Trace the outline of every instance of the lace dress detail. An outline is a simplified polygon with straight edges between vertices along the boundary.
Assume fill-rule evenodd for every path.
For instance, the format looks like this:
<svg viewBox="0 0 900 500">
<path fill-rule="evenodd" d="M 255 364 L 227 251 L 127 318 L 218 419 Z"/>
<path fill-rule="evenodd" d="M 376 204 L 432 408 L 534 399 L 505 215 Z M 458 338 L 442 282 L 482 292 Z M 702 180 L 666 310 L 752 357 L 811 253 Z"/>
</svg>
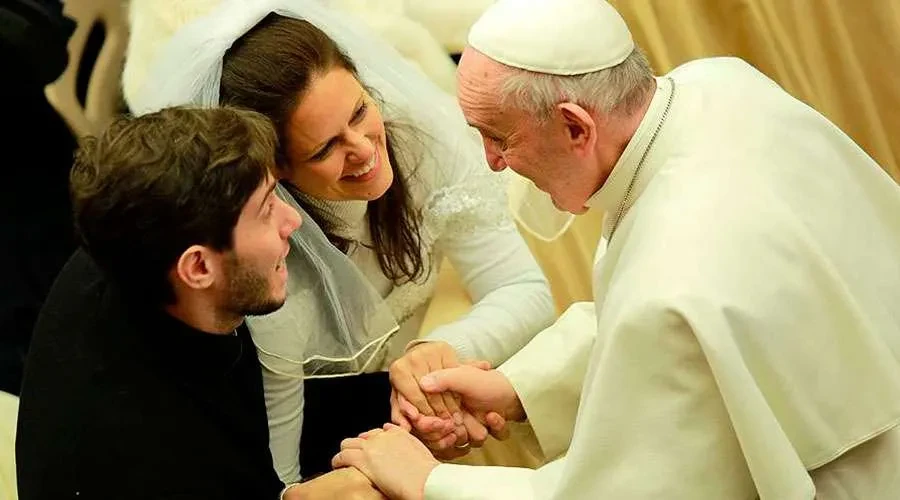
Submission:
<svg viewBox="0 0 900 500">
<path fill-rule="evenodd" d="M 489 171 L 474 174 L 464 182 L 440 188 L 433 192 L 424 210 L 423 219 L 428 232 L 436 239 L 453 238 L 465 235 L 504 230 L 516 229 L 508 209 L 507 187 L 503 176 Z"/>
</svg>

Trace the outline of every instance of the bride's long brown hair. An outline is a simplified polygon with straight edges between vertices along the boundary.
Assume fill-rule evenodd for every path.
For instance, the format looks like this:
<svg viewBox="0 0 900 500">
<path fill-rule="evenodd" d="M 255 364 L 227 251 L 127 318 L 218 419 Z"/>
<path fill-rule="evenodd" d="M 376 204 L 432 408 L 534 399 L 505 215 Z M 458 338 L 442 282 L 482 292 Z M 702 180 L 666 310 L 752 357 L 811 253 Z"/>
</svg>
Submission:
<svg viewBox="0 0 900 500">
<path fill-rule="evenodd" d="M 267 116 L 272 121 L 279 136 L 278 165 L 282 168 L 290 168 L 286 152 L 289 138 L 285 132 L 287 122 L 313 79 L 335 68 L 343 68 L 359 79 L 357 70 L 353 62 L 330 37 L 307 21 L 271 14 L 233 44 L 224 57 L 220 89 L 220 103 L 248 108 Z M 369 202 L 368 216 L 373 247 L 383 273 L 395 283 L 418 279 L 429 271 L 422 255 L 420 233 L 421 216 L 414 208 L 407 184 L 414 169 L 401 167 L 403 161 L 417 161 L 408 148 L 398 148 L 398 124 L 385 123 L 388 158 L 395 171 L 393 181 L 384 196 Z M 297 198 L 299 203 L 323 230 L 333 244 L 346 254 L 352 243 L 334 234 L 325 217 L 319 210 Z"/>
</svg>

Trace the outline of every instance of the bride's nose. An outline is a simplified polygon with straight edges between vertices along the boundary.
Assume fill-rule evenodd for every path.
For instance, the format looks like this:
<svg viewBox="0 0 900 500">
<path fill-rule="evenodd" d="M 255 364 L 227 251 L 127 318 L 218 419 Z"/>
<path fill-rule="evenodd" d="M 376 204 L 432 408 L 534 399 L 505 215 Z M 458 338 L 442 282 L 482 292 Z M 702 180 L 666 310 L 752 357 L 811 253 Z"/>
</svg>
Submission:
<svg viewBox="0 0 900 500">
<path fill-rule="evenodd" d="M 348 156 L 350 161 L 361 163 L 367 163 L 375 152 L 375 144 L 367 137 L 364 134 L 352 131 L 347 134 L 346 140 L 350 150 Z"/>
</svg>

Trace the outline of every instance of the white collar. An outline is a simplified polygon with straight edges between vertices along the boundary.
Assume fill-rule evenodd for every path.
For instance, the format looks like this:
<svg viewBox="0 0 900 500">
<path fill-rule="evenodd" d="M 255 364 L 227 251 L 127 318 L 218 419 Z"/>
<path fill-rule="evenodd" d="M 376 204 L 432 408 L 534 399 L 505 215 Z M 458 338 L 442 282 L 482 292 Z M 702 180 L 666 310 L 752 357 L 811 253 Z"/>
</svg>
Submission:
<svg viewBox="0 0 900 500">
<path fill-rule="evenodd" d="M 364 236 L 366 216 L 368 207 L 368 201 L 362 200 L 335 201 L 318 199 L 294 189 L 293 193 L 304 202 L 316 208 L 336 235 L 354 240 L 358 240 Z"/>
<path fill-rule="evenodd" d="M 646 113 L 635 133 L 612 170 L 610 175 L 598 191 L 586 202 L 586 206 L 602 210 L 607 216 L 608 224 L 604 224 L 604 237 L 609 238 L 617 221 L 621 219 L 640 194 L 648 179 L 655 173 L 657 165 L 652 162 L 644 167 L 642 164 L 655 137 L 659 132 L 671 103 L 674 92 L 674 84 L 671 78 L 656 78 L 657 88 Z"/>
</svg>

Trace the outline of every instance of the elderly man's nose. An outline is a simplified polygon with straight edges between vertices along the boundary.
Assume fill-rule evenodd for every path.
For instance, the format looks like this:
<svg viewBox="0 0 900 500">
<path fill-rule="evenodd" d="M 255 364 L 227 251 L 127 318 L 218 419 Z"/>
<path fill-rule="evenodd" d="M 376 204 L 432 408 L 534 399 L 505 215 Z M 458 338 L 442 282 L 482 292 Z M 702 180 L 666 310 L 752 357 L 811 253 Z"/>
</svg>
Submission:
<svg viewBox="0 0 900 500">
<path fill-rule="evenodd" d="M 491 169 L 496 172 L 499 172 L 507 168 L 506 162 L 501 155 L 492 155 L 492 157 L 489 157 L 489 165 Z"/>
<path fill-rule="evenodd" d="M 484 147 L 487 161 L 489 166 L 492 170 L 497 172 L 501 171 L 506 168 L 506 165 L 502 155 L 497 152 L 494 147 L 486 143 Z"/>
</svg>

